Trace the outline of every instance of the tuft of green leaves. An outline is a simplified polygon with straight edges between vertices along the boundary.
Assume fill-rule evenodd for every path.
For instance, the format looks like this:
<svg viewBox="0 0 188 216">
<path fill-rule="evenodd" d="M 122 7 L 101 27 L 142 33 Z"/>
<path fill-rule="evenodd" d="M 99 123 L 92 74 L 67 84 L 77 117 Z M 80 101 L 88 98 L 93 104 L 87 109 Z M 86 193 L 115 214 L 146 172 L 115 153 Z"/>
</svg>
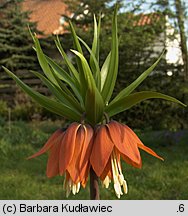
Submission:
<svg viewBox="0 0 188 216">
<path fill-rule="evenodd" d="M 35 91 L 24 83 L 15 75 L 11 71 L 4 67 L 5 72 L 9 74 L 23 90 L 32 98 L 42 106 L 54 113 L 74 121 L 80 121 L 84 115 L 85 121 L 93 126 L 103 121 L 104 116 L 104 112 L 111 117 L 130 108 L 135 105 L 144 100 L 152 98 L 158 98 L 177 103 L 183 106 L 187 106 L 178 100 L 170 96 L 155 92 L 145 91 L 134 93 L 132 93 L 147 77 L 155 68 L 163 56 L 164 50 L 162 53 L 153 65 L 140 75 L 135 81 L 125 88 L 111 101 L 111 98 L 116 81 L 118 70 L 118 41 L 117 18 L 118 9 L 116 5 L 113 16 L 112 25 L 112 34 L 111 49 L 101 68 L 99 66 L 99 58 L 101 18 L 99 17 L 98 22 L 94 15 L 94 33 L 92 47 L 90 48 L 76 33 L 73 25 L 70 21 L 70 27 L 73 40 L 74 49 L 71 50 L 74 54 L 76 58 L 76 67 L 71 61 L 64 50 L 58 37 L 55 41 L 55 43 L 68 69 L 68 72 L 62 68 L 53 60 L 44 54 L 41 48 L 37 35 L 30 32 L 33 39 L 38 60 L 44 74 L 32 71 L 49 89 L 55 97 L 53 100 Z M 84 56 L 81 44 L 86 48 L 90 55 L 89 62 Z"/>
</svg>

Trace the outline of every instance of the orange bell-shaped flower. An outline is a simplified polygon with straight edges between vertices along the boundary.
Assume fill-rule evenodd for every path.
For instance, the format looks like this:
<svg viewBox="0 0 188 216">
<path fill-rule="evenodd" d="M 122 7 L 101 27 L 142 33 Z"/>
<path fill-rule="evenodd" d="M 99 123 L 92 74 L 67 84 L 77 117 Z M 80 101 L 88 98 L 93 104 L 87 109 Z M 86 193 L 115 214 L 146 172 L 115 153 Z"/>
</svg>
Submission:
<svg viewBox="0 0 188 216">
<path fill-rule="evenodd" d="M 66 179 L 65 177 L 64 187 L 66 190 L 67 197 L 72 190 L 72 194 L 78 193 L 80 187 L 80 183 L 84 188 L 86 184 L 88 177 L 90 167 L 90 163 L 89 159 L 91 154 L 92 146 L 93 130 L 91 126 L 82 124 L 74 123 L 72 123 L 66 131 L 62 141 L 61 148 L 59 154 L 59 169 L 60 175 L 62 175 L 66 172 Z"/>
<path fill-rule="evenodd" d="M 119 123 L 115 121 L 111 121 L 110 123 L 103 125 L 99 126 L 96 130 L 94 142 L 90 159 L 91 164 L 98 177 L 100 177 L 106 187 L 108 187 L 111 180 L 113 180 L 114 184 L 114 189 L 116 194 L 119 199 L 122 194 L 121 185 L 123 188 L 125 194 L 128 191 L 127 184 L 124 178 L 121 167 L 120 157 L 129 164 L 137 168 L 141 168 L 142 164 L 140 153 L 138 147 L 144 150 L 150 154 L 158 158 L 164 160 L 159 156 L 152 150 L 144 145 L 133 131 L 127 126 Z"/>
<path fill-rule="evenodd" d="M 90 164 L 89 160 L 92 148 L 92 144 L 93 130 L 91 126 L 83 124 L 80 124 L 75 122 L 68 127 L 66 131 L 58 130 L 52 135 L 44 146 L 40 151 L 29 157 L 29 159 L 36 157 L 48 151 L 49 151 L 49 154 L 47 166 L 47 173 L 46 171 L 48 177 L 52 177 L 58 175 L 62 175 L 66 173 L 64 184 L 64 188 L 66 189 L 66 195 L 68 196 L 72 190 L 73 195 L 79 191 L 81 185 L 85 187 L 88 177 L 89 172 Z"/>
</svg>

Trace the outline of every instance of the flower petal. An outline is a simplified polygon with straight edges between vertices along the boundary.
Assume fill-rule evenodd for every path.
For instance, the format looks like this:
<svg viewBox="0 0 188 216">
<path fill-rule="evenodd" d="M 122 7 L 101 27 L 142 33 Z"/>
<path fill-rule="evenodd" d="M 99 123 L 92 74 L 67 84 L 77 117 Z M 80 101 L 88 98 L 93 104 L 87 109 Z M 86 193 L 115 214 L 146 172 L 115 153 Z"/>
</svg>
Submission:
<svg viewBox="0 0 188 216">
<path fill-rule="evenodd" d="M 91 165 L 89 164 L 91 163 L 88 163 L 85 171 L 85 174 L 81 182 L 82 187 L 85 188 L 87 183 L 89 173 Z"/>
<path fill-rule="evenodd" d="M 27 159 L 31 159 L 35 157 L 39 156 L 49 150 L 52 146 L 56 144 L 56 142 L 61 134 L 63 133 L 63 130 L 61 129 L 59 129 L 53 133 L 50 137 L 46 143 L 42 148 L 42 149 L 38 151 L 38 152 L 27 158 Z"/>
<path fill-rule="evenodd" d="M 62 140 L 59 156 L 59 171 L 61 176 L 65 171 L 67 167 L 72 159 L 74 153 L 76 137 L 77 132 L 80 126 L 80 124 L 76 123 L 72 123 L 68 128 L 66 131 L 64 136 Z"/>
<path fill-rule="evenodd" d="M 121 155 L 122 159 L 128 164 L 136 168 L 141 168 L 142 166 L 142 160 L 140 160 L 140 163 L 136 163 L 133 161 L 128 157 L 124 155 Z"/>
<path fill-rule="evenodd" d="M 93 145 L 93 131 L 92 127 L 88 125 L 85 125 L 83 126 L 85 134 L 84 136 L 84 140 L 81 153 L 80 158 L 79 164 L 80 174 L 80 179 L 82 182 L 82 180 L 87 174 L 88 165 L 91 154 L 92 149 Z"/>
<path fill-rule="evenodd" d="M 97 176 L 100 176 L 104 170 L 111 154 L 114 146 L 114 144 L 111 139 L 107 128 L 105 125 L 101 125 L 96 131 L 95 138 L 93 145 L 92 151 L 90 159 L 91 164 Z"/>
<path fill-rule="evenodd" d="M 126 129 L 130 135 L 130 136 L 134 137 L 132 138 L 138 143 L 136 144 L 141 143 L 143 145 L 144 145 L 137 135 L 135 134 L 133 130 L 126 125 L 123 125 Z"/>
<path fill-rule="evenodd" d="M 111 159 L 109 159 L 105 168 L 100 177 L 100 178 L 103 182 L 107 175 L 111 180 L 112 178 L 112 170 Z"/>
<path fill-rule="evenodd" d="M 153 156 L 158 158 L 164 161 L 164 159 L 158 155 L 151 149 L 143 144 L 139 143 L 138 142 L 138 147 L 145 151 Z"/>
<path fill-rule="evenodd" d="M 111 121 L 110 123 L 106 125 L 108 128 L 108 132 L 109 130 L 110 137 L 112 141 L 115 145 L 118 144 L 116 145 L 121 145 L 123 141 L 123 136 L 122 131 L 120 127 L 120 123 L 119 123 L 115 121 Z"/>
<path fill-rule="evenodd" d="M 153 156 L 158 158 L 162 160 L 165 160 L 163 158 L 158 155 L 151 149 L 143 144 L 142 142 L 134 132 L 135 131 L 131 130 L 128 126 L 125 126 L 129 132 L 132 137 L 134 137 L 135 141 L 136 139 L 137 145 L 138 147 L 145 151 Z"/>
<path fill-rule="evenodd" d="M 70 175 L 72 180 L 75 184 L 79 182 L 80 180 L 80 169 L 79 165 L 80 161 L 80 157 L 83 146 L 84 141 L 85 137 L 85 131 L 82 125 L 81 125 L 77 131 L 76 135 L 75 144 L 74 152 L 72 157 L 72 161 L 71 159 L 70 162 L 67 167 L 67 171 L 68 171 Z"/>
<path fill-rule="evenodd" d="M 49 177 L 50 178 L 59 174 L 59 154 L 61 143 L 63 136 L 63 134 L 62 134 L 60 139 L 58 139 L 58 142 L 54 145 L 51 147 L 48 159 L 46 174 L 48 178 Z"/>
<path fill-rule="evenodd" d="M 114 143 L 116 147 L 122 156 L 125 161 L 130 164 L 136 167 L 140 167 L 141 165 L 141 160 L 140 153 L 137 146 L 137 142 L 135 140 L 133 136 L 131 136 L 125 125 L 118 123 L 113 123 L 115 124 L 111 124 L 109 128 L 110 132 L 111 138 L 116 137 L 118 136 L 118 134 L 120 138 L 117 138 L 117 142 Z M 116 134 L 117 132 L 116 136 L 115 135 L 115 130 L 117 131 Z M 119 139 L 121 138 L 121 140 Z"/>
</svg>

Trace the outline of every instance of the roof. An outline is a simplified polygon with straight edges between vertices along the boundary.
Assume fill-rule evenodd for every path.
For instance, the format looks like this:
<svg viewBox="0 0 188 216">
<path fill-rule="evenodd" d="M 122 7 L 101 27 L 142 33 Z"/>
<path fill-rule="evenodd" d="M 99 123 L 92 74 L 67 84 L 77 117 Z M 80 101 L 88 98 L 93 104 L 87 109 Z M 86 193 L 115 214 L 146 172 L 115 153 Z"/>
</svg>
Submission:
<svg viewBox="0 0 188 216">
<path fill-rule="evenodd" d="M 63 13 L 64 14 L 68 14 L 66 5 L 64 4 L 62 0 L 24 0 L 22 4 L 22 7 L 23 11 L 29 11 L 31 12 L 29 16 L 31 22 L 36 22 L 37 24 L 37 29 L 42 32 L 43 32 L 45 36 L 52 34 L 61 34 L 65 31 L 64 30 L 60 23 L 60 19 Z"/>
<path fill-rule="evenodd" d="M 61 23 L 60 22 L 60 18 L 64 15 L 68 15 L 72 14 L 67 10 L 67 7 L 63 0 L 24 0 L 22 3 L 22 9 L 25 11 L 30 11 L 30 21 L 32 22 L 36 22 L 37 24 L 37 29 L 42 32 L 43 32 L 44 36 L 46 36 L 54 34 L 61 34 L 65 33 L 65 31 Z M 130 15 L 130 19 L 134 18 L 133 25 L 134 26 L 142 26 L 151 25 L 157 22 L 161 19 L 161 15 L 158 13 L 151 13 L 149 14 L 140 14 L 136 15 L 132 14 Z M 38 36 L 41 37 L 41 35 Z M 67 24 L 66 22 L 65 25 Z"/>
<path fill-rule="evenodd" d="M 134 16 L 138 19 L 135 21 L 134 22 L 134 26 L 142 26 L 151 25 L 161 20 L 162 17 L 161 17 L 159 13 L 150 13 L 148 14 L 141 14 Z"/>
</svg>

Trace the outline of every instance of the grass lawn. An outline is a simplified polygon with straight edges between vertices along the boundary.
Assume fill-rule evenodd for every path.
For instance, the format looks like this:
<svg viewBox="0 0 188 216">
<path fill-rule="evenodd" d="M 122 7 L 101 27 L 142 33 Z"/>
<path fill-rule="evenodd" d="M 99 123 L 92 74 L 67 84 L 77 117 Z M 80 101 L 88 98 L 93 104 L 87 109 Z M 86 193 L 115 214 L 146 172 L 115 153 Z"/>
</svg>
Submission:
<svg viewBox="0 0 188 216">
<path fill-rule="evenodd" d="M 1 123 L 0 130 L 0 199 L 66 199 L 63 189 L 63 177 L 58 177 L 48 179 L 45 175 L 47 155 L 43 155 L 35 159 L 30 160 L 26 160 L 26 158 L 41 148 L 51 133 L 57 128 L 61 126 L 60 122 L 53 123 L 49 121 L 30 123 L 18 122 L 11 123 L 11 134 L 7 123 Z M 154 131 L 150 132 L 139 132 L 138 134 L 145 144 L 152 148 L 160 155 L 165 158 L 165 161 L 163 162 L 141 151 L 143 162 L 143 168 L 140 170 L 123 163 L 124 176 L 127 179 L 129 191 L 127 195 L 123 195 L 120 199 L 188 199 L 188 131 L 180 131 L 175 133 L 164 131 Z M 113 190 L 113 186 L 111 183 L 111 186 L 108 190 L 101 187 L 101 199 L 116 199 Z M 80 190 L 79 194 L 75 196 L 71 195 L 68 199 L 89 199 L 89 183 L 86 188 Z"/>
</svg>

